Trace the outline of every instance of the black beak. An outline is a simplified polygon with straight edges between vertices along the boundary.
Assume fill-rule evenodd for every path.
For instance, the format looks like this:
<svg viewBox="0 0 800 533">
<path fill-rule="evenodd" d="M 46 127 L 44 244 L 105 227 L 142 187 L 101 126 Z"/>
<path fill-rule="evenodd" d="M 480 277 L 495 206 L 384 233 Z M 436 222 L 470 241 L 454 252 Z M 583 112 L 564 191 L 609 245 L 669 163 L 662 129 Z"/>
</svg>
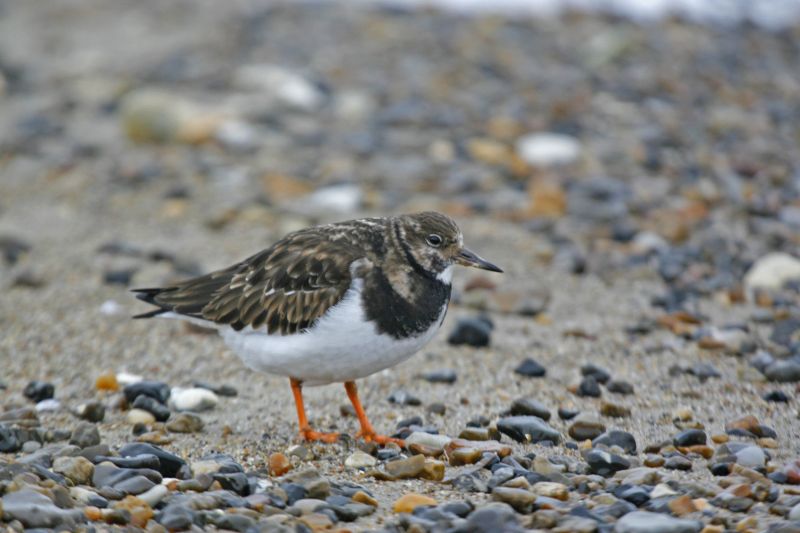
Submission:
<svg viewBox="0 0 800 533">
<path fill-rule="evenodd" d="M 502 273 L 504 271 L 497 266 L 485 260 L 473 252 L 463 247 L 457 256 L 455 258 L 456 262 L 464 266 L 473 267 L 489 271 Z"/>
</svg>

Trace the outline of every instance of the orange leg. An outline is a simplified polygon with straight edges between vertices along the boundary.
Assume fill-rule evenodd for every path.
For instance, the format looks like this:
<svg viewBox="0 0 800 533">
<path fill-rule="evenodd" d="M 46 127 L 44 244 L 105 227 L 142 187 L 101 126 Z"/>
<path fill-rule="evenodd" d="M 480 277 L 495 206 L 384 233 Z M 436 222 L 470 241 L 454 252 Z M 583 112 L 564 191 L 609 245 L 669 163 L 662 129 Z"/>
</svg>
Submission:
<svg viewBox="0 0 800 533">
<path fill-rule="evenodd" d="M 404 446 L 403 440 L 377 434 L 371 424 L 361 404 L 358 394 L 355 382 L 351 381 L 344 383 L 346 391 L 358 417 L 361 427 L 361 431 L 357 434 L 368 442 L 374 442 L 378 444 L 385 444 L 389 442 Z"/>
<path fill-rule="evenodd" d="M 339 433 L 326 433 L 314 431 L 309 426 L 306 416 L 302 394 L 302 385 L 300 381 L 290 377 L 290 382 L 297 410 L 297 414 L 299 423 L 301 437 L 308 441 L 320 441 L 328 443 L 332 443 L 337 441 L 339 437 Z"/>
</svg>

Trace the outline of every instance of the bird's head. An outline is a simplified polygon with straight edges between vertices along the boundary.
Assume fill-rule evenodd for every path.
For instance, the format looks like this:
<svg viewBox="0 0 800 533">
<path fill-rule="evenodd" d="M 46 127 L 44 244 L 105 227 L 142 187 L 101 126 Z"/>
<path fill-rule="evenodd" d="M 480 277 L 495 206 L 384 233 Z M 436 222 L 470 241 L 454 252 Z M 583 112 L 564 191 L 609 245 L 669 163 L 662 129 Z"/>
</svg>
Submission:
<svg viewBox="0 0 800 533">
<path fill-rule="evenodd" d="M 454 221 L 446 215 L 436 212 L 423 212 L 399 216 L 395 228 L 396 236 L 406 260 L 416 269 L 422 269 L 423 273 L 449 283 L 452 273 L 452 265 L 457 264 L 497 272 L 504 272 L 499 267 L 485 260 L 464 246 L 462 233 Z"/>
</svg>

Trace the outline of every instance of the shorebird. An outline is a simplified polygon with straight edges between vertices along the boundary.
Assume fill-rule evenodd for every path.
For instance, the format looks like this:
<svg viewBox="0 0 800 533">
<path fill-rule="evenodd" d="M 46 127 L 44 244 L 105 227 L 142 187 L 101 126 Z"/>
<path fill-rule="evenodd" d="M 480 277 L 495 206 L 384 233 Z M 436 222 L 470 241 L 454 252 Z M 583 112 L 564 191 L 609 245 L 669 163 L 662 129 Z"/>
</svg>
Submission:
<svg viewBox="0 0 800 533">
<path fill-rule="evenodd" d="M 133 318 L 162 316 L 184 319 L 218 330 L 227 346 L 254 370 L 290 378 L 302 438 L 334 443 L 339 434 L 314 431 L 307 421 L 301 387 L 343 382 L 361 427 L 358 437 L 381 444 L 400 440 L 376 434 L 359 399 L 355 381 L 403 362 L 430 341 L 443 322 L 450 299 L 453 268 L 457 264 L 502 273 L 501 269 L 464 247 L 462 233 L 451 218 L 435 211 L 378 218 L 366 218 L 312 227 L 289 234 L 270 247 L 229 267 L 167 287 L 135 289 L 138 298 L 158 308 Z"/>
</svg>

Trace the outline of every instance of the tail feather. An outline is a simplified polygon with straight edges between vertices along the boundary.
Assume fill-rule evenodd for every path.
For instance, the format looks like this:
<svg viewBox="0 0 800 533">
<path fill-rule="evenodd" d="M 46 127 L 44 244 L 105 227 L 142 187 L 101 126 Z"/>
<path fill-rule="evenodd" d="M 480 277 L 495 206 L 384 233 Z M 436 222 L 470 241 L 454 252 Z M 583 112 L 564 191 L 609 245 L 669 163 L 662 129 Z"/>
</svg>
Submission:
<svg viewBox="0 0 800 533">
<path fill-rule="evenodd" d="M 132 289 L 131 292 L 135 293 L 137 299 L 158 307 L 157 309 L 144 313 L 132 316 L 133 319 L 143 319 L 150 318 L 172 311 L 171 307 L 157 301 L 156 298 L 158 295 L 176 289 L 172 288 L 143 288 L 141 289 Z"/>
</svg>

